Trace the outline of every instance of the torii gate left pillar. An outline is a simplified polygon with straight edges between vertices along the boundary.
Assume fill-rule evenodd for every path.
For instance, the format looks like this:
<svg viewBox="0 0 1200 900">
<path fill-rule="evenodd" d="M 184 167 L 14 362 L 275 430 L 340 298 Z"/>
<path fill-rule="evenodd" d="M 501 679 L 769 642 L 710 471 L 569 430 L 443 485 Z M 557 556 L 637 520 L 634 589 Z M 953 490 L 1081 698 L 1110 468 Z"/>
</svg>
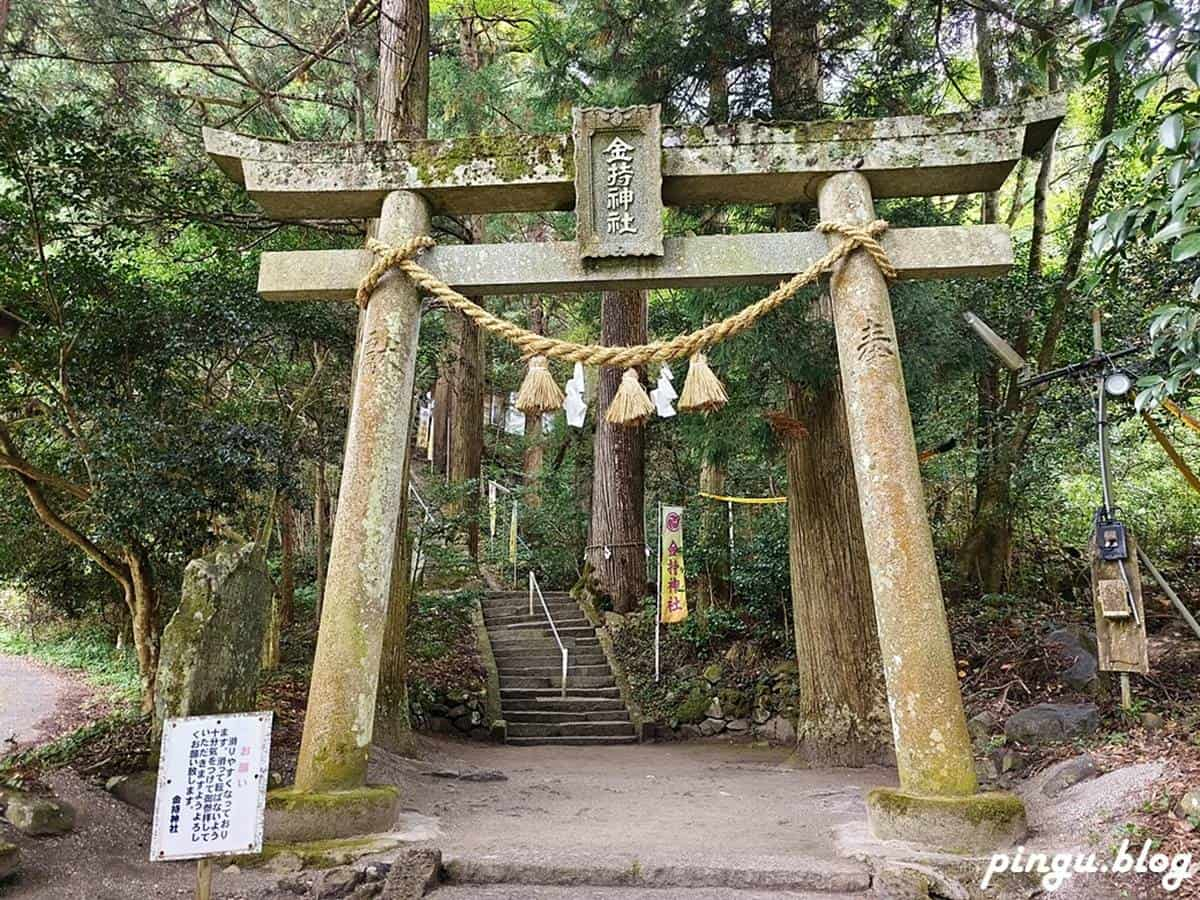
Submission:
<svg viewBox="0 0 1200 900">
<path fill-rule="evenodd" d="M 403 496 L 402 472 L 411 414 L 420 314 L 418 291 L 400 272 L 385 273 L 372 295 L 360 328 L 353 396 L 318 639 L 294 788 L 272 792 L 268 808 L 268 829 L 273 840 L 305 840 L 317 835 L 334 836 L 389 831 L 395 821 L 400 791 L 393 785 L 366 786 L 367 755 L 372 735 L 381 652 L 386 622 L 395 533 Z M 417 193 L 396 190 L 385 197 L 378 223 L 378 240 L 395 243 L 430 232 L 430 205 Z"/>
</svg>

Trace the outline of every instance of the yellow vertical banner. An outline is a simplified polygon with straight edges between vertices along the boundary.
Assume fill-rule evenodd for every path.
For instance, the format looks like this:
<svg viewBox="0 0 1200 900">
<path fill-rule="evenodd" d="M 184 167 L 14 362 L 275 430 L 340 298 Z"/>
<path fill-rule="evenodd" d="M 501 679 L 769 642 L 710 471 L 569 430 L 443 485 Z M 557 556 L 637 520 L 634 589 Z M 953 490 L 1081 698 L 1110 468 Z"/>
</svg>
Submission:
<svg viewBox="0 0 1200 900">
<path fill-rule="evenodd" d="M 661 509 L 660 534 L 660 575 L 659 620 L 664 623 L 682 622 L 688 616 L 683 548 L 683 507 L 664 505 Z"/>
<path fill-rule="evenodd" d="M 509 561 L 515 564 L 517 562 L 518 524 L 518 508 L 517 503 L 514 498 L 511 514 L 508 545 L 509 543 Z"/>
</svg>

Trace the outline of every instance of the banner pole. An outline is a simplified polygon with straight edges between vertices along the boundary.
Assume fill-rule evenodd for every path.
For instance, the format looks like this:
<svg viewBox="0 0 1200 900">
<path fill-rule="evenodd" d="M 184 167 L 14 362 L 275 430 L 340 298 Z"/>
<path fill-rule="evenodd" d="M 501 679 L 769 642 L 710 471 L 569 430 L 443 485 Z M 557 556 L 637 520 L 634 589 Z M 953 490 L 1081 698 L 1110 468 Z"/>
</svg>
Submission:
<svg viewBox="0 0 1200 900">
<path fill-rule="evenodd" d="M 733 594 L 734 548 L 734 505 L 732 500 L 727 503 L 728 509 L 728 543 L 729 567 L 728 601 L 732 603 Z"/>
<path fill-rule="evenodd" d="M 662 505 L 661 500 L 657 505 L 657 548 L 655 556 L 657 568 L 657 577 L 655 643 L 655 682 L 660 681 L 660 638 L 662 603 L 662 537 L 663 533 L 662 524 Z"/>
</svg>

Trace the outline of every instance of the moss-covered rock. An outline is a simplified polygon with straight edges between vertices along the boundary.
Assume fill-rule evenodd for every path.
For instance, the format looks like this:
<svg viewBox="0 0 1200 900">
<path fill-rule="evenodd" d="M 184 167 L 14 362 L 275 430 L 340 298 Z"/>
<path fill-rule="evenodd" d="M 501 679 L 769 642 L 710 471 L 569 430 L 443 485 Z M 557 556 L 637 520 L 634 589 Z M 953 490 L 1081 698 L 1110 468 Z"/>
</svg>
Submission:
<svg viewBox="0 0 1200 900">
<path fill-rule="evenodd" d="M 696 686 L 691 689 L 686 697 L 676 708 L 674 717 L 682 724 L 697 724 L 705 719 L 707 710 L 711 700 L 710 692 L 702 686 Z"/>
<path fill-rule="evenodd" d="M 718 693 L 718 697 L 724 717 L 728 719 L 741 719 L 749 715 L 751 708 L 751 699 L 745 692 L 732 688 L 723 688 Z"/>
<path fill-rule="evenodd" d="M 721 679 L 723 672 L 722 667 L 718 664 L 714 663 L 706 667 L 703 672 L 704 679 L 711 684 L 717 684 Z"/>
<path fill-rule="evenodd" d="M 268 573 L 262 548 L 257 544 L 225 543 L 210 555 L 191 561 L 185 569 L 180 605 L 163 632 L 155 698 L 155 731 L 160 731 L 165 718 L 248 711 L 255 708 L 264 634 L 270 612 L 273 584 Z"/>
</svg>

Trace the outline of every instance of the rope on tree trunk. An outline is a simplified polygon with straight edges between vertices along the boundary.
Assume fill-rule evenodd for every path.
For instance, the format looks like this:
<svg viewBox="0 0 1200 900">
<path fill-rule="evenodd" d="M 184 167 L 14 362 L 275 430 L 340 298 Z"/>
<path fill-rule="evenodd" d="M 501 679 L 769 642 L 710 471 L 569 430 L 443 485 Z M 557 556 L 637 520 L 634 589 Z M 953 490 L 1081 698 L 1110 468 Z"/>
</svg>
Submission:
<svg viewBox="0 0 1200 900">
<path fill-rule="evenodd" d="M 888 226 L 884 220 L 876 220 L 865 226 L 828 222 L 819 223 L 815 229 L 822 234 L 839 236 L 844 239 L 801 272 L 781 284 L 767 296 L 722 320 L 668 340 L 629 346 L 611 346 L 577 343 L 539 335 L 493 314 L 452 288 L 416 262 L 419 254 L 437 245 L 431 236 L 416 236 L 394 247 L 372 239 L 366 245 L 378 258 L 358 286 L 356 300 L 360 308 L 366 308 L 372 293 L 383 275 L 394 268 L 404 273 L 412 283 L 446 305 L 461 312 L 480 326 L 517 346 L 527 358 L 536 355 L 589 365 L 628 368 L 689 357 L 719 342 L 748 330 L 761 318 L 792 298 L 802 289 L 833 270 L 838 263 L 859 248 L 870 255 L 886 279 L 894 279 L 897 273 L 878 240 Z"/>
</svg>

